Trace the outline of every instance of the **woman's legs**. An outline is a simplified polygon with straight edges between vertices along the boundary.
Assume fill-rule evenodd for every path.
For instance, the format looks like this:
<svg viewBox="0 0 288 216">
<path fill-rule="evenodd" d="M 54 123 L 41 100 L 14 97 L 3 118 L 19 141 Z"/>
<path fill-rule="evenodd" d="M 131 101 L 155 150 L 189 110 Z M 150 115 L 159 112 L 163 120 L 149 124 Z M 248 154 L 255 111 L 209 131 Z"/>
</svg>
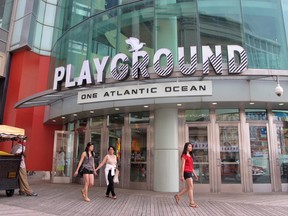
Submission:
<svg viewBox="0 0 288 216">
<path fill-rule="evenodd" d="M 190 204 L 193 203 L 194 203 L 193 194 L 193 182 L 192 178 L 187 178 L 186 181 L 186 183 L 188 191 L 188 195 L 190 203 Z"/>
<path fill-rule="evenodd" d="M 88 194 L 89 180 L 89 176 L 91 175 L 87 174 L 83 174 L 84 186 L 82 190 L 81 190 L 83 197 L 85 201 L 90 201 L 89 197 L 88 199 Z"/>
<path fill-rule="evenodd" d="M 188 192 L 188 195 L 190 203 L 194 203 L 193 194 L 193 182 L 192 178 L 188 178 L 184 181 L 186 181 L 186 187 L 182 189 L 180 193 L 177 194 L 175 198 L 176 198 L 177 202 L 179 202 L 182 195 L 183 195 Z"/>
<path fill-rule="evenodd" d="M 108 174 L 108 179 L 109 183 L 107 187 L 106 196 L 108 195 L 109 196 L 110 191 L 112 195 L 112 197 L 116 197 L 116 195 L 114 191 L 114 187 L 113 176 L 111 174 L 111 169 Z"/>
</svg>

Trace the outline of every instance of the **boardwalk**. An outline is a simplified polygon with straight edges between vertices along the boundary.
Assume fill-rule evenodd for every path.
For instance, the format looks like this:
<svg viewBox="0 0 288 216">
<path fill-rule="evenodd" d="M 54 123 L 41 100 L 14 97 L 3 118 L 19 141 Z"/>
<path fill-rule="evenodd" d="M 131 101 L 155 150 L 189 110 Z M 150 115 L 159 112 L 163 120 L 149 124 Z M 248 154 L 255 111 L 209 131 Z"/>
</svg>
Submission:
<svg viewBox="0 0 288 216">
<path fill-rule="evenodd" d="M 32 188 L 40 195 L 37 197 L 32 197 L 20 196 L 16 194 L 12 197 L 6 197 L 5 191 L 0 191 L 0 215 L 25 215 L 30 216 L 67 215 L 97 215 L 106 216 L 110 215 L 129 216 L 162 216 L 178 216 L 191 215 L 206 216 L 227 215 L 231 216 L 236 215 L 267 216 L 276 215 L 274 216 L 288 215 L 288 193 L 254 193 L 244 194 L 246 193 L 195 194 L 195 199 L 200 207 L 195 209 L 188 207 L 188 199 L 183 197 L 179 205 L 176 204 L 172 193 L 162 193 L 147 191 L 117 189 L 117 200 L 104 197 L 106 188 L 100 187 L 95 187 L 91 189 L 89 195 L 91 202 L 89 203 L 83 201 L 80 191 L 81 185 L 77 184 L 52 184 L 46 181 L 30 179 Z"/>
</svg>

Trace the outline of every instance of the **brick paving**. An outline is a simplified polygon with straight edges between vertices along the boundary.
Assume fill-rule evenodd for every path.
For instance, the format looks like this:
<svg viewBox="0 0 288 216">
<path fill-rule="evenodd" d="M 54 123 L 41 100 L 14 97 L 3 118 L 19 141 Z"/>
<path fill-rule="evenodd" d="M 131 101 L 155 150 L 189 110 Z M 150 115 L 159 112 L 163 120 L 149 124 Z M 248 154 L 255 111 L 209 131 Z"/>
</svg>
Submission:
<svg viewBox="0 0 288 216">
<path fill-rule="evenodd" d="M 6 197 L 5 191 L 0 191 L 0 215 L 6 215 L 16 216 L 20 215 L 35 216 L 43 215 L 44 216 L 61 215 L 66 216 L 79 215 L 84 216 L 89 215 L 110 216 L 108 215 L 131 216 L 180 216 L 184 215 L 213 216 L 229 216 L 247 215 L 260 216 L 281 216 L 288 215 L 288 193 L 196 193 L 194 196 L 199 208 L 192 208 L 188 206 L 188 200 L 187 196 L 182 199 L 179 205 L 175 204 L 174 193 L 162 193 L 150 191 L 132 190 L 122 189 L 116 188 L 117 199 L 106 198 L 105 195 L 106 188 L 102 187 L 93 187 L 90 191 L 89 195 L 91 202 L 87 202 L 83 201 L 80 191 L 82 185 L 76 184 L 55 184 L 39 179 L 35 179 L 31 178 L 30 183 L 35 192 L 39 193 L 38 197 L 19 196 L 16 189 L 14 197 Z"/>
</svg>

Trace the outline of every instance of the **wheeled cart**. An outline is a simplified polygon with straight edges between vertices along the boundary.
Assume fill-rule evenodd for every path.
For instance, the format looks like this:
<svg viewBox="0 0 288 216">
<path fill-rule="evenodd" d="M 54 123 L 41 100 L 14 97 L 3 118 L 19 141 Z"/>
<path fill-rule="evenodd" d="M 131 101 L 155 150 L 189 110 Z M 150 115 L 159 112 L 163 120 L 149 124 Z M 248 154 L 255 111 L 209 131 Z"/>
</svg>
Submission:
<svg viewBox="0 0 288 216">
<path fill-rule="evenodd" d="M 6 152 L 0 151 L 0 190 L 6 190 L 6 195 L 9 197 L 14 195 L 14 193 L 15 189 L 19 188 L 18 182 L 19 172 L 20 165 L 22 157 L 21 155 L 16 155 L 10 154 Z M 0 125 L 0 146 L 2 141 L 3 142 L 11 141 L 13 145 L 13 141 L 17 139 L 21 139 L 22 141 L 26 138 L 24 134 L 24 129 L 17 128 L 9 126 L 4 125 Z"/>
</svg>

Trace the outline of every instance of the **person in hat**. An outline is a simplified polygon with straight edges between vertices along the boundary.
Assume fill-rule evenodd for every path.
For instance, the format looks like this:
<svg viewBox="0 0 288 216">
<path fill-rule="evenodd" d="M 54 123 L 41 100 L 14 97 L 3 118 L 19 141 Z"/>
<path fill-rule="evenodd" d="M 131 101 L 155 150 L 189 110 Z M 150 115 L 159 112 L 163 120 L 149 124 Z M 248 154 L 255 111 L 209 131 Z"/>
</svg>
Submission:
<svg viewBox="0 0 288 216">
<path fill-rule="evenodd" d="M 33 192 L 28 182 L 28 180 L 25 162 L 24 158 L 25 156 L 25 145 L 24 147 L 23 142 L 20 138 L 16 138 L 16 141 L 17 143 L 13 145 L 11 153 L 17 155 L 21 155 L 22 157 L 19 170 L 19 195 L 35 196 L 39 195 L 37 193 Z"/>
</svg>

